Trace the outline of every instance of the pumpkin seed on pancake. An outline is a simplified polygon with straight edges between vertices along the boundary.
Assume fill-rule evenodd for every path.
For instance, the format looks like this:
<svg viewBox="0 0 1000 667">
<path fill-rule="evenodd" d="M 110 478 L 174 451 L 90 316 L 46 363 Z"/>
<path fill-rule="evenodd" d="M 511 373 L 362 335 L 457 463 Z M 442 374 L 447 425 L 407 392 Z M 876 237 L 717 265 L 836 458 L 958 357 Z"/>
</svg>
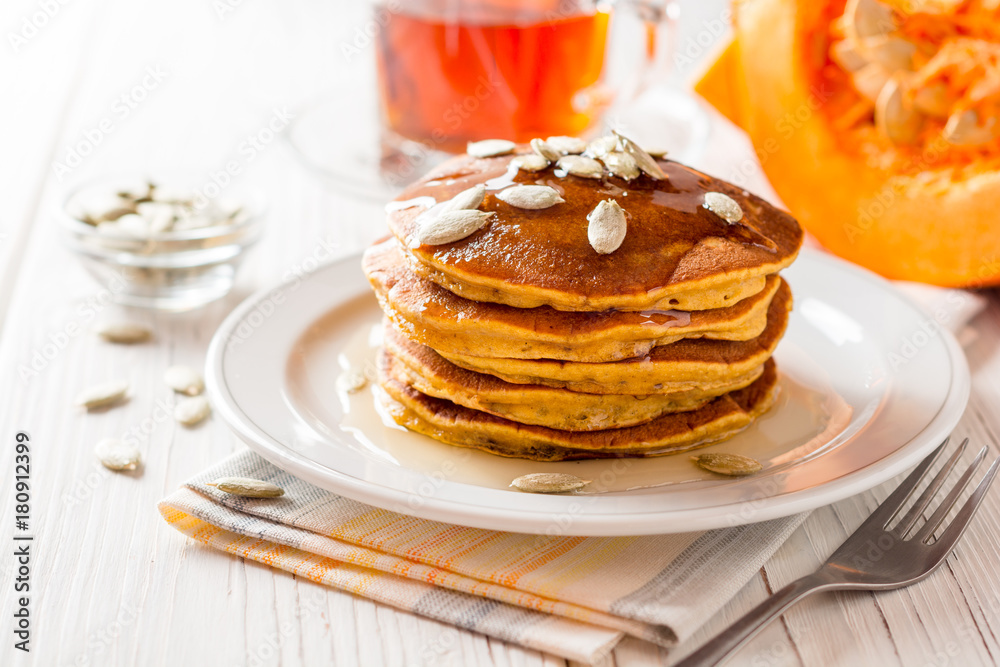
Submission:
<svg viewBox="0 0 1000 667">
<path fill-rule="evenodd" d="M 589 394 L 541 385 L 513 384 L 492 376 L 463 369 L 449 362 L 430 348 L 408 339 L 390 326 L 385 326 L 383 357 L 380 361 L 387 375 L 425 394 L 521 423 L 574 431 L 587 431 L 638 425 L 666 413 L 696 410 L 723 392 L 706 392 L 695 390 L 674 394 L 654 394 L 643 396 L 612 394 Z M 757 376 L 750 376 L 744 384 L 750 384 Z M 731 389 L 743 388 L 738 385 Z"/>
<path fill-rule="evenodd" d="M 554 166 L 534 172 L 507 169 L 515 155 L 481 158 L 463 155 L 444 163 L 399 195 L 398 202 L 427 196 L 441 202 L 477 184 L 486 184 L 486 197 L 480 209 L 494 214 L 489 226 L 459 241 L 435 246 L 413 244 L 420 205 L 388 212 L 389 229 L 400 240 L 415 272 L 466 298 L 526 308 L 547 305 L 557 309 L 590 311 L 667 309 L 702 310 L 726 307 L 765 288 L 765 278 L 792 263 L 802 242 L 802 230 L 791 216 L 735 186 L 664 158 L 655 162 L 668 178 L 656 180 L 645 175 L 629 180 L 606 174 L 598 178 L 559 177 Z M 609 197 L 629 213 L 628 232 L 620 247 L 608 256 L 595 252 L 588 239 L 588 214 Z M 496 194 L 507 186 L 537 184 L 556 186 L 564 202 L 547 209 L 529 210 L 512 207 L 499 200 Z M 737 223 L 730 223 L 703 207 L 705 193 L 716 192 L 733 200 L 746 215 Z M 528 147 L 518 147 L 516 154 L 529 153 Z"/>
<path fill-rule="evenodd" d="M 384 311 L 397 327 L 419 342 L 438 350 L 460 355 L 531 359 L 543 358 L 587 362 L 605 362 L 644 356 L 655 346 L 668 344 L 684 338 L 704 338 L 726 340 L 749 340 L 758 336 L 765 330 L 768 306 L 782 281 L 777 275 L 767 276 L 765 289 L 726 308 L 689 312 L 675 310 L 649 311 L 567 312 L 545 306 L 523 309 L 501 304 L 474 301 L 460 297 L 427 279 L 421 278 L 408 268 L 401 248 L 395 239 L 390 238 L 369 248 L 364 255 L 363 266 Z"/>
<path fill-rule="evenodd" d="M 760 372 L 760 368 L 770 357 L 785 331 L 792 302 L 791 291 L 783 281 L 769 305 L 766 329 L 761 335 L 748 341 L 724 341 L 700 339 L 683 339 L 672 344 L 654 347 L 645 357 L 606 363 L 590 363 L 544 359 L 521 359 L 480 357 L 440 351 L 441 355 L 453 363 L 469 370 L 490 374 L 515 384 L 540 384 L 589 393 L 643 395 L 657 393 L 672 393 L 693 390 L 724 392 Z"/>
<path fill-rule="evenodd" d="M 774 361 L 768 360 L 761 377 L 745 388 L 721 396 L 695 411 L 663 415 L 653 420 L 637 426 L 585 432 L 575 432 L 522 424 L 426 395 L 380 371 L 380 384 L 384 390 L 377 395 L 386 412 L 400 425 L 451 445 L 480 449 L 497 455 L 543 461 L 602 458 L 660 456 L 684 451 L 723 440 L 746 428 L 773 403 L 777 378 Z"/>
</svg>

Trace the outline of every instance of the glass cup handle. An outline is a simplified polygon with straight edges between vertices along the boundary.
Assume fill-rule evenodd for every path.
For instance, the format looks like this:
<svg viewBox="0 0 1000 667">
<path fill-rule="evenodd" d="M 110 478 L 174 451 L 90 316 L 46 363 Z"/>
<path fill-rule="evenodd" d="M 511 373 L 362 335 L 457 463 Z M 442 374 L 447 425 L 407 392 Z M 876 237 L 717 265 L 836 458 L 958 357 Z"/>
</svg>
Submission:
<svg viewBox="0 0 1000 667">
<path fill-rule="evenodd" d="M 627 103 L 637 98 L 656 82 L 664 82 L 672 75 L 671 55 L 676 43 L 677 24 L 680 8 L 678 0 L 620 0 L 617 4 L 626 7 L 636 15 L 642 24 L 643 35 L 641 64 L 636 73 L 625 82 L 619 94 L 619 102 Z"/>
</svg>

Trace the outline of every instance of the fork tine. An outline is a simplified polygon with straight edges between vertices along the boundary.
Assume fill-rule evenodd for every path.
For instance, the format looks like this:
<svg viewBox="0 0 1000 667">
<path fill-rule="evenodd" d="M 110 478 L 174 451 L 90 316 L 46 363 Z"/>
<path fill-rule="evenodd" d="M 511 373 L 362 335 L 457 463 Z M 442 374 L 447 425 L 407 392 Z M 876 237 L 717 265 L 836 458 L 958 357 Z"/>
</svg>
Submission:
<svg viewBox="0 0 1000 667">
<path fill-rule="evenodd" d="M 921 462 L 899 486 L 882 502 L 861 526 L 865 527 L 878 524 L 882 529 L 892 520 L 899 511 L 906 500 L 919 483 L 947 445 L 950 439 L 950 435 L 944 442 Z"/>
<path fill-rule="evenodd" d="M 973 462 L 962 475 L 955 485 L 936 510 L 922 527 L 914 534 L 913 539 L 925 543 L 932 535 L 954 505 L 984 458 L 988 450 L 985 445 L 979 452 Z"/>
<path fill-rule="evenodd" d="M 996 475 L 1000 465 L 1000 456 L 993 462 L 978 485 L 976 489 L 963 506 L 954 520 L 946 529 L 931 548 L 935 558 L 939 561 L 947 556 L 967 528 Z"/>
<path fill-rule="evenodd" d="M 969 439 L 965 438 L 914 504 L 899 522 L 894 531 L 900 538 L 904 538 L 931 501 L 955 466 L 967 447 Z"/>
</svg>

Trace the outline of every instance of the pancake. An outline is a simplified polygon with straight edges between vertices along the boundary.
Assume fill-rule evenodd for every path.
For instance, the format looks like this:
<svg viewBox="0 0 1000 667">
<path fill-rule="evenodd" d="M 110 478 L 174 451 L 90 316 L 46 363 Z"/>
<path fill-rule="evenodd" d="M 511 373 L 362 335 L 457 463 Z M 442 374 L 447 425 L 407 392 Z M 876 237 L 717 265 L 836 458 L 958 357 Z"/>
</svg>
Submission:
<svg viewBox="0 0 1000 667">
<path fill-rule="evenodd" d="M 573 432 L 522 424 L 426 395 L 386 374 L 384 366 L 380 368 L 380 383 L 385 392 L 377 392 L 386 411 L 398 424 L 451 445 L 480 449 L 497 455 L 543 461 L 604 458 L 657 456 L 676 453 L 723 440 L 745 428 L 772 405 L 776 392 L 777 374 L 773 360 L 768 360 L 761 377 L 747 387 L 716 398 L 698 410 L 664 415 L 638 426 L 586 432 Z"/>
<path fill-rule="evenodd" d="M 411 341 L 389 326 L 385 326 L 383 354 L 388 358 L 381 361 L 389 376 L 427 395 L 518 422 L 571 431 L 588 431 L 639 425 L 663 414 L 698 409 L 718 395 L 697 391 L 675 394 L 653 394 L 646 396 L 588 394 L 540 385 L 526 385 L 509 383 L 493 376 L 466 370 L 452 364 L 428 347 Z"/>
<path fill-rule="evenodd" d="M 777 275 L 767 277 L 766 289 L 727 308 L 689 312 L 675 310 L 647 311 L 567 312 L 543 306 L 524 310 L 501 304 L 478 302 L 462 298 L 428 280 L 419 277 L 407 268 L 401 249 L 394 238 L 371 246 L 364 255 L 363 268 L 375 291 L 383 310 L 399 329 L 415 340 L 437 350 L 459 355 L 527 359 L 545 358 L 585 362 L 606 362 L 644 356 L 655 346 L 668 344 L 684 338 L 703 338 L 725 340 L 747 340 L 758 337 L 765 329 L 768 306 L 781 281 Z"/>
<path fill-rule="evenodd" d="M 677 393 L 695 389 L 720 394 L 760 373 L 760 368 L 771 355 L 785 331 L 792 302 L 791 291 L 783 280 L 768 309 L 767 326 L 761 335 L 749 341 L 720 341 L 701 339 L 684 339 L 668 345 L 654 347 L 649 354 L 641 358 L 605 363 L 589 363 L 543 359 L 535 360 L 478 357 L 441 352 L 442 356 L 458 366 L 481 373 L 487 373 L 516 384 L 541 384 L 585 393 L 642 395 L 658 393 Z"/>
<path fill-rule="evenodd" d="M 512 155 L 480 159 L 465 155 L 454 157 L 408 188 L 388 208 L 388 227 L 404 246 L 414 271 L 465 298 L 527 308 L 548 305 L 557 309 L 587 311 L 676 309 L 688 311 L 724 308 L 765 288 L 765 277 L 792 263 L 802 242 L 802 230 L 791 216 L 737 187 L 672 161 L 657 161 L 669 178 L 658 181 L 643 175 L 629 182 L 609 175 L 596 180 L 561 174 L 552 166 L 536 173 L 507 169 Z M 488 194 L 479 209 L 496 213 L 488 224 L 460 241 L 439 245 L 414 245 L 417 217 L 434 202 L 443 202 L 462 190 L 485 182 Z M 588 216 L 601 200 L 615 199 L 627 213 L 628 231 L 620 247 L 610 254 L 598 254 L 588 241 Z M 540 210 L 519 209 L 497 199 L 496 192 L 512 184 L 547 184 L 560 191 L 565 202 Z M 722 192 L 738 202 L 746 216 L 734 225 L 703 207 L 705 192 Z"/>
</svg>

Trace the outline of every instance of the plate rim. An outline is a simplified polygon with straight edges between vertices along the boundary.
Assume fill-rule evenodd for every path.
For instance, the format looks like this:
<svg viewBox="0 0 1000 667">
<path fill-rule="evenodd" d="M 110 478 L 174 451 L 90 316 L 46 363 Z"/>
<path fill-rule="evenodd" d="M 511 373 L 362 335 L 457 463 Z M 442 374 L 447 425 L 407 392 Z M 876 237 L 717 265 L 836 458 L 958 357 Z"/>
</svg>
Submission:
<svg viewBox="0 0 1000 667">
<path fill-rule="evenodd" d="M 323 262 L 306 277 L 294 276 L 253 292 L 224 319 L 211 340 L 206 359 L 206 387 L 213 406 L 223 420 L 248 447 L 273 464 L 313 484 L 355 500 L 419 518 L 481 528 L 526 533 L 542 533 L 552 525 L 552 513 L 462 504 L 426 496 L 418 509 L 408 505 L 409 492 L 359 478 L 318 463 L 282 444 L 253 421 L 226 386 L 224 366 L 227 343 L 241 321 L 274 293 L 345 263 L 360 266 L 361 251 Z M 940 338 L 950 362 L 949 388 L 943 403 L 923 429 L 882 459 L 814 487 L 769 495 L 757 502 L 751 517 L 733 524 L 732 513 L 747 501 L 704 507 L 628 514 L 641 522 L 622 522 L 623 513 L 583 511 L 574 515 L 571 531 L 564 534 L 598 536 L 660 534 L 693 530 L 689 525 L 682 530 L 656 526 L 657 518 L 665 523 L 696 524 L 699 531 L 782 518 L 821 507 L 875 487 L 907 470 L 947 437 L 963 415 L 971 392 L 971 377 L 966 356 L 951 331 L 942 328 Z M 868 270 L 819 250 L 803 247 L 798 260 L 818 261 L 852 274 L 899 299 L 918 316 L 927 317 L 924 311 L 889 281 Z"/>
</svg>

